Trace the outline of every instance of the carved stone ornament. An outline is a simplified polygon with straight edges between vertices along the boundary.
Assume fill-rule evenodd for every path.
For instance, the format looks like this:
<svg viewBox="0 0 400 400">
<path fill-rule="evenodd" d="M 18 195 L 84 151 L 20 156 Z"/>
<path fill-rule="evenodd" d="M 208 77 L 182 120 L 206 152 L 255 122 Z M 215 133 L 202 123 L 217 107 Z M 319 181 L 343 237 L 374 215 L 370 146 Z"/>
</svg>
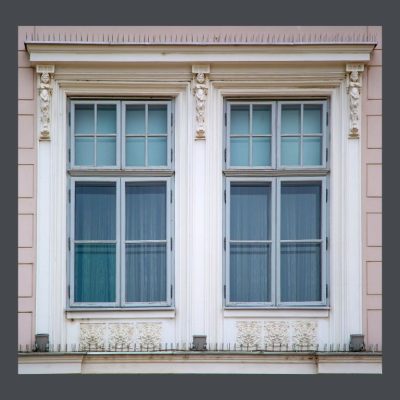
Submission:
<svg viewBox="0 0 400 400">
<path fill-rule="evenodd" d="M 347 73 L 346 78 L 346 82 L 347 92 L 349 96 L 350 118 L 350 127 L 349 138 L 354 139 L 359 139 L 360 123 L 360 111 L 361 93 L 362 81 L 361 72 L 364 71 L 364 64 L 346 64 L 346 71 Z"/>
<path fill-rule="evenodd" d="M 54 73 L 54 65 L 38 65 L 36 68 L 36 72 L 40 74 L 39 89 L 39 104 L 40 112 L 39 116 L 40 124 L 40 133 L 39 140 L 50 140 L 50 125 L 51 121 L 50 116 L 50 109 L 52 90 L 52 76 Z"/>
<path fill-rule="evenodd" d="M 286 321 L 272 321 L 265 323 L 265 342 L 266 346 L 271 347 L 277 347 L 281 346 L 283 347 L 288 346 L 289 342 L 289 323 Z"/>
<path fill-rule="evenodd" d="M 205 139 L 206 127 L 206 120 L 205 116 L 206 108 L 206 102 L 208 93 L 209 81 L 207 75 L 210 71 L 209 65 L 201 66 L 203 65 L 192 65 L 192 72 L 194 75 L 192 83 L 192 88 L 195 101 L 196 134 L 195 139 Z"/>
<path fill-rule="evenodd" d="M 248 348 L 254 348 L 261 345 L 261 337 L 262 327 L 261 322 L 257 321 L 239 321 L 236 323 L 237 329 L 236 342 L 239 347 Z"/>
<path fill-rule="evenodd" d="M 80 349 L 84 351 L 87 350 L 103 349 L 105 345 L 106 324 L 92 323 L 94 324 L 83 324 L 83 322 L 80 326 Z"/>
<path fill-rule="evenodd" d="M 133 335 L 134 329 L 133 324 L 125 323 L 119 323 L 117 324 L 109 324 L 109 346 L 112 348 L 122 349 L 131 348 L 133 345 Z"/>
<path fill-rule="evenodd" d="M 317 342 L 316 331 L 317 333 L 317 321 L 296 321 L 293 325 L 294 330 L 293 339 L 293 343 L 296 348 L 310 348 L 316 346 Z"/>
<path fill-rule="evenodd" d="M 162 324 L 159 322 L 145 322 L 137 324 L 138 330 L 138 340 L 139 344 L 145 348 L 155 348 L 161 344 L 161 332 Z"/>
</svg>

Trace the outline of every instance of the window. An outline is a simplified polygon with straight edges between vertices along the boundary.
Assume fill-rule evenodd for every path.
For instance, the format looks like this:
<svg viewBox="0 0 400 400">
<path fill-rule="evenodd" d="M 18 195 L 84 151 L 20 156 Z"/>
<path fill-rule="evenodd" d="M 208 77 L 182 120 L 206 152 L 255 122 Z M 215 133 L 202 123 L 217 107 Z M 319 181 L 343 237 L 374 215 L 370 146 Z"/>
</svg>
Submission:
<svg viewBox="0 0 400 400">
<path fill-rule="evenodd" d="M 226 282 L 225 297 L 227 306 L 266 306 L 270 307 L 301 306 L 320 306 L 327 304 L 327 250 L 328 242 L 326 221 L 328 194 L 327 185 L 329 170 L 327 164 L 327 100 L 303 101 L 226 101 L 226 131 L 225 182 L 226 224 L 224 244 L 226 264 Z"/>
<path fill-rule="evenodd" d="M 146 101 L 72 100 L 71 105 L 71 152 L 69 173 L 70 179 L 70 236 L 69 240 L 70 262 L 70 305 L 80 307 L 116 307 L 167 306 L 172 304 L 172 238 L 173 230 L 172 217 L 173 183 L 172 134 L 171 121 L 172 101 Z"/>
</svg>

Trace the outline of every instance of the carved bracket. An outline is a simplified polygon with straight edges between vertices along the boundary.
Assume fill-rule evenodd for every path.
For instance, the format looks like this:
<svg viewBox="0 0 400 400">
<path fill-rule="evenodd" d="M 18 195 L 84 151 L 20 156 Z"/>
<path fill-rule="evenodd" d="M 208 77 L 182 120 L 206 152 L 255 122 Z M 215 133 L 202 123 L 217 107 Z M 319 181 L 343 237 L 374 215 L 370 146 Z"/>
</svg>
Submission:
<svg viewBox="0 0 400 400">
<path fill-rule="evenodd" d="M 40 76 L 39 85 L 39 89 L 40 125 L 40 133 L 39 140 L 50 140 L 50 110 L 52 90 L 52 79 L 55 69 L 54 65 L 36 65 L 36 71 Z"/>
<path fill-rule="evenodd" d="M 209 82 L 209 78 L 205 75 L 210 73 L 210 65 L 192 65 L 192 73 L 194 74 L 192 82 L 192 86 L 193 94 L 195 99 L 196 119 L 196 134 L 195 139 L 205 139 L 206 127 L 205 110 L 206 112 L 206 101 L 208 92 Z"/>
<path fill-rule="evenodd" d="M 360 111 L 361 94 L 362 80 L 361 74 L 364 70 L 364 64 L 346 64 L 346 82 L 347 92 L 349 96 L 350 118 L 350 126 L 349 139 L 359 139 L 360 123 L 361 118 Z"/>
</svg>

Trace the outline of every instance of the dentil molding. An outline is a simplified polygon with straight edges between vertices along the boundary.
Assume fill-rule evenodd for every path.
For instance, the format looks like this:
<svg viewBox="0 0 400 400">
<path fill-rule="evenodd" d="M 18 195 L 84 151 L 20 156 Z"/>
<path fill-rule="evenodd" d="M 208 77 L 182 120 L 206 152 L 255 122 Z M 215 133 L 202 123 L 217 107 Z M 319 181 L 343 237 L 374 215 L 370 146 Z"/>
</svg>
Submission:
<svg viewBox="0 0 400 400">
<path fill-rule="evenodd" d="M 55 71 L 55 65 L 36 65 L 36 72 L 40 75 L 39 84 L 39 108 L 40 112 L 39 116 L 40 126 L 40 133 L 39 140 L 50 140 L 50 128 L 51 122 L 50 113 L 52 90 L 52 78 Z"/>
<path fill-rule="evenodd" d="M 360 102 L 361 96 L 362 78 L 361 74 L 364 70 L 364 64 L 346 64 L 346 82 L 347 92 L 349 96 L 350 118 L 350 129 L 349 138 L 354 139 L 359 139 L 360 123 L 361 117 Z"/>
</svg>

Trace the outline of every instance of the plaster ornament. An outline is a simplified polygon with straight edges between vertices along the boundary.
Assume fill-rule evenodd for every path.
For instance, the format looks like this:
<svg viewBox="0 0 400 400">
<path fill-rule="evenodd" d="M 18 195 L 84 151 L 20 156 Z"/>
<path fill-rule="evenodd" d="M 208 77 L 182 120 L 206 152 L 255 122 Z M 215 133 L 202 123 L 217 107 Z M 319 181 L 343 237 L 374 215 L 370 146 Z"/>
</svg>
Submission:
<svg viewBox="0 0 400 400">
<path fill-rule="evenodd" d="M 50 103 L 52 91 L 51 83 L 51 77 L 49 72 L 44 72 L 40 74 L 39 92 L 39 96 L 40 118 L 40 140 L 50 140 Z"/>
<path fill-rule="evenodd" d="M 117 324 L 109 324 L 109 339 L 108 343 L 111 348 L 124 349 L 128 349 L 133 347 L 133 335 L 134 329 L 133 324 L 123 323 Z"/>
<path fill-rule="evenodd" d="M 236 324 L 237 329 L 236 342 L 238 346 L 244 348 L 242 349 L 253 348 L 261 345 L 261 336 L 262 326 L 259 321 L 238 321 Z"/>
<path fill-rule="evenodd" d="M 359 139 L 360 121 L 360 103 L 362 82 L 361 77 L 361 73 L 364 69 L 364 64 L 355 65 L 347 65 L 346 68 L 347 73 L 346 82 L 347 90 L 349 97 L 350 119 L 350 129 L 349 138 L 354 139 Z"/>
<path fill-rule="evenodd" d="M 162 323 L 158 322 L 146 322 L 137 324 L 138 334 L 138 340 L 139 344 L 145 348 L 150 348 L 148 349 L 154 348 L 159 346 L 161 342 L 161 337 Z"/>
<path fill-rule="evenodd" d="M 208 91 L 209 80 L 208 79 L 203 72 L 198 72 L 195 76 L 192 83 L 193 93 L 195 97 L 196 119 L 196 139 L 205 139 L 206 127 L 205 114 L 206 102 Z"/>
<path fill-rule="evenodd" d="M 308 321 L 304 320 L 302 321 L 297 321 L 293 323 L 294 334 L 292 339 L 294 344 L 296 348 L 305 349 L 313 348 L 317 343 L 316 333 L 317 329 L 317 321 Z"/>
<path fill-rule="evenodd" d="M 289 323 L 286 321 L 271 321 L 265 323 L 265 343 L 267 347 L 284 347 L 288 346 L 289 340 Z"/>
<path fill-rule="evenodd" d="M 80 323 L 80 350 L 90 350 L 103 349 L 105 345 L 105 340 L 106 324 L 84 324 Z"/>
</svg>

